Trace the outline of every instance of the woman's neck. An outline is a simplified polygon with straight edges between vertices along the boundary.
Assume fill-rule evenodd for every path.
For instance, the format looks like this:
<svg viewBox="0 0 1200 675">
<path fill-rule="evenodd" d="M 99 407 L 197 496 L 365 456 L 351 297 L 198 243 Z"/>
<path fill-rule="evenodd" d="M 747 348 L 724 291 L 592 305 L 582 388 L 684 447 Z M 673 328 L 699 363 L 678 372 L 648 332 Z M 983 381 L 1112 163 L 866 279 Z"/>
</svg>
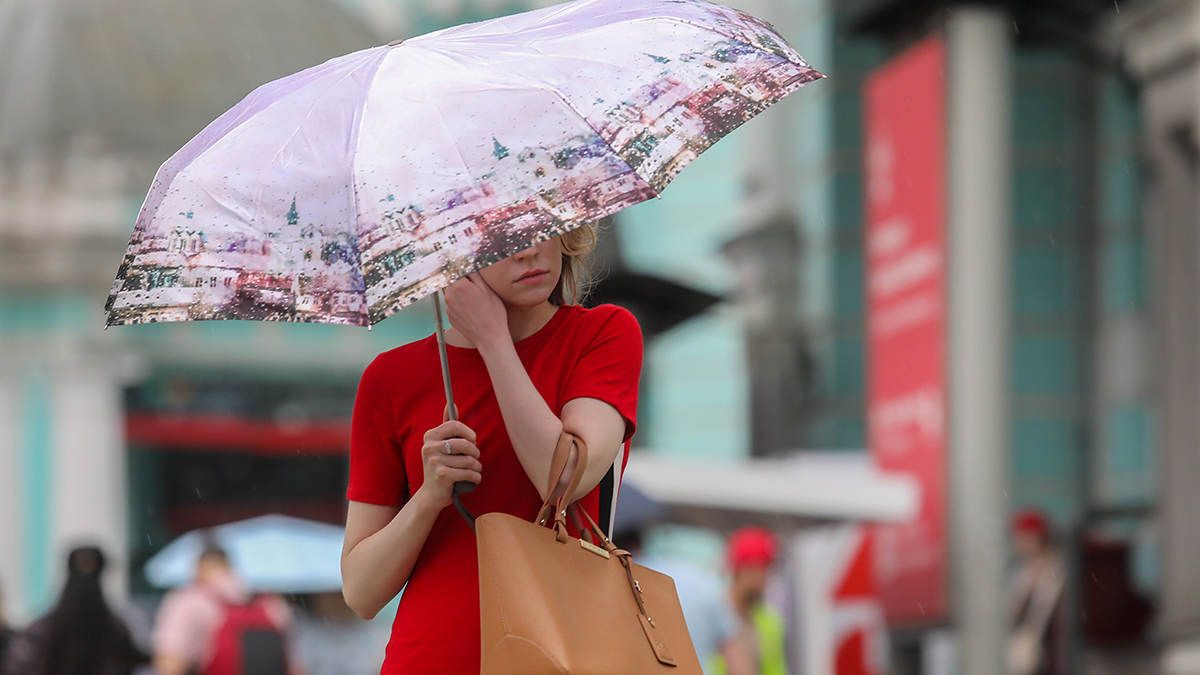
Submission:
<svg viewBox="0 0 1200 675">
<path fill-rule="evenodd" d="M 529 337 L 537 332 L 546 325 L 557 312 L 558 307 L 548 301 L 539 305 L 527 308 L 507 307 L 508 327 L 514 343 Z"/>
</svg>

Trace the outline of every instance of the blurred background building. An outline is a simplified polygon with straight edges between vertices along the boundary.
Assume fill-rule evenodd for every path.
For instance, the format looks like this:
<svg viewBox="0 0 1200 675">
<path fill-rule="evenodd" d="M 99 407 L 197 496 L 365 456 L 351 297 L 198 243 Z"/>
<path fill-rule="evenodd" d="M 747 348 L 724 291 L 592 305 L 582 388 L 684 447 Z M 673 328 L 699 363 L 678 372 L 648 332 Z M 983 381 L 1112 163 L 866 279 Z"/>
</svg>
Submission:
<svg viewBox="0 0 1200 675">
<path fill-rule="evenodd" d="M 743 0 L 732 4 L 770 20 L 828 80 L 813 84 L 718 144 L 681 175 L 664 198 L 636 206 L 608 222 L 600 257 L 611 270 L 598 295 L 633 307 L 648 333 L 637 445 L 657 458 L 726 461 L 807 451 L 869 452 L 864 86 L 877 70 L 929 37 L 946 37 L 951 68 L 977 48 L 1004 60 L 992 85 L 1005 103 L 1002 153 L 977 159 L 1003 171 L 992 196 L 1008 203 L 998 255 L 1011 274 L 1000 294 L 1002 376 L 987 384 L 1004 397 L 989 493 L 980 493 L 986 553 L 1008 559 L 1006 514 L 1034 506 L 1049 514 L 1067 562 L 1068 672 L 1076 673 L 1200 673 L 1200 527 L 1200 360 L 1197 169 L 1200 164 L 1200 3 L 1193 0 L 1015 0 L 970 7 L 933 0 Z M 103 304 L 138 208 L 157 166 L 208 122 L 258 85 L 342 53 L 439 28 L 534 7 L 519 0 L 293 0 L 284 6 L 276 0 L 0 0 L 0 580 L 9 617 L 22 622 L 48 607 L 59 584 L 59 559 L 75 541 L 99 542 L 117 564 L 111 591 L 116 597 L 154 598 L 141 565 L 174 537 L 186 531 L 271 512 L 341 523 L 350 414 L 358 375 L 375 354 L 429 333 L 428 311 L 402 312 L 369 331 L 332 326 L 221 322 L 133 326 L 103 331 Z M 946 612 L 889 619 L 891 672 L 983 675 L 1003 669 L 955 669 L 967 594 L 950 592 Z M 660 529 L 657 543 L 715 562 L 720 534 L 691 526 Z M 954 42 L 961 12 L 974 12 L 992 42 Z M 982 607 L 992 618 L 992 644 L 1000 646 L 1003 608 Z M 962 467 L 952 431 L 947 451 L 953 477 Z M 952 372 L 946 384 L 951 427 L 958 393 Z M 969 508 L 951 489 L 947 513 Z M 828 546 L 798 544 L 796 560 Z"/>
</svg>

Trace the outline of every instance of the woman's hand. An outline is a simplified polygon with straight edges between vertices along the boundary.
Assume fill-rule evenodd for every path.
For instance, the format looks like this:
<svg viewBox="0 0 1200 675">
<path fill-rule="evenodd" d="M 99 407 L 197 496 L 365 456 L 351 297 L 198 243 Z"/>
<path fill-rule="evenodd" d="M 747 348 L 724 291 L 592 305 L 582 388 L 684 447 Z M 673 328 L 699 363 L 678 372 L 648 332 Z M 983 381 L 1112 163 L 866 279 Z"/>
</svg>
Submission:
<svg viewBox="0 0 1200 675">
<path fill-rule="evenodd" d="M 424 482 L 417 492 L 423 492 L 436 507 L 443 508 L 450 504 L 455 482 L 466 481 L 477 484 L 481 482 L 482 465 L 479 460 L 480 452 L 475 444 L 477 437 L 475 432 L 460 421 L 447 421 L 425 433 L 422 454 L 424 470 Z"/>
<path fill-rule="evenodd" d="M 457 281 L 445 289 L 446 310 L 452 326 L 477 348 L 497 340 L 511 339 L 507 319 L 507 311 L 503 302 L 479 274 L 475 273 Z"/>
</svg>

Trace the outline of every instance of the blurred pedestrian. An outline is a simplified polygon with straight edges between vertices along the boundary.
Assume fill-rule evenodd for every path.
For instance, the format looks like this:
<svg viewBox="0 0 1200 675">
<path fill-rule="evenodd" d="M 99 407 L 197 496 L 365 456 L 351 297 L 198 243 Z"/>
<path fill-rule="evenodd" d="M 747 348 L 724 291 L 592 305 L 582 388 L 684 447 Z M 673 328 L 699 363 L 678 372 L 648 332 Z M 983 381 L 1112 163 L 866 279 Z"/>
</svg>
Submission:
<svg viewBox="0 0 1200 675">
<path fill-rule="evenodd" d="M 1061 675 L 1063 671 L 1062 651 L 1064 644 L 1061 598 L 1064 587 L 1064 578 L 1060 559 L 1054 547 L 1048 520 L 1041 512 L 1032 509 L 1018 512 L 1012 520 L 1013 543 L 1019 560 L 1019 565 L 1010 588 L 1010 614 L 1012 625 L 1008 646 L 1008 675 Z"/>
<path fill-rule="evenodd" d="M 674 581 L 692 643 L 706 675 L 712 675 L 720 669 L 729 675 L 753 675 L 749 658 L 740 640 L 736 639 L 738 634 L 738 619 L 715 575 L 709 574 L 688 562 L 672 556 L 645 553 L 643 549 L 644 528 L 639 526 L 626 529 L 617 529 L 613 542 L 620 548 L 634 553 L 634 561 L 643 566 L 670 576 Z M 618 528 L 621 522 L 621 507 L 619 503 L 617 513 Z M 622 488 L 621 499 L 625 499 L 627 487 Z"/>
<path fill-rule="evenodd" d="M 291 613 L 284 599 L 271 595 L 253 596 L 236 575 L 224 550 L 211 545 L 200 554 L 193 583 L 165 595 L 158 613 L 153 635 L 154 665 L 160 675 L 296 675 L 300 670 L 288 653 L 287 634 L 291 626 Z"/>
<path fill-rule="evenodd" d="M 3 596 L 0 591 L 0 668 L 2 670 L 8 646 L 15 633 L 11 627 L 7 623 L 3 609 Z"/>
<path fill-rule="evenodd" d="M 749 658 L 752 673 L 756 675 L 788 675 L 786 652 L 786 626 L 783 616 L 764 601 L 769 572 L 777 559 L 778 545 L 776 538 L 770 531 L 759 527 L 746 527 L 733 532 L 727 546 L 727 564 L 731 575 L 730 600 L 740 620 L 739 632 L 736 638 Z M 726 664 L 720 659 L 717 673 L 733 675 Z"/>
<path fill-rule="evenodd" d="M 150 661 L 148 656 L 136 648 L 126 626 L 111 610 L 104 597 L 100 580 L 107 561 L 101 550 L 94 547 L 80 547 L 70 552 L 67 563 L 67 580 L 58 602 L 50 612 L 13 637 L 4 660 L 3 675 L 130 675 L 136 666 Z"/>
<path fill-rule="evenodd" d="M 306 610 L 297 614 L 295 628 L 296 646 L 309 675 L 378 675 L 382 666 L 384 648 L 387 644 L 390 625 L 382 614 L 371 621 L 363 621 L 347 606 L 340 592 L 310 595 L 303 604 Z"/>
</svg>

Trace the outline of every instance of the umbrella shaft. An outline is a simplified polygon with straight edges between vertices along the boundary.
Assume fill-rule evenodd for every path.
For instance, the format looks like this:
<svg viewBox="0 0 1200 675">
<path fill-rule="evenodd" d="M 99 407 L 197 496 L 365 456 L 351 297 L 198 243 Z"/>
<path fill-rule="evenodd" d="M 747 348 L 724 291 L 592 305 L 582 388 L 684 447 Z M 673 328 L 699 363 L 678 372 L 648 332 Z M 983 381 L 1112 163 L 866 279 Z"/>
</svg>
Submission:
<svg viewBox="0 0 1200 675">
<path fill-rule="evenodd" d="M 445 337 L 442 305 L 443 297 L 443 291 L 439 290 L 433 296 L 433 301 L 436 335 L 443 381 L 448 411 L 448 420 L 458 420 L 457 413 L 454 403 Z"/>
<path fill-rule="evenodd" d="M 444 331 L 443 310 L 442 312 L 443 293 L 440 289 L 434 294 L 433 298 L 435 325 L 439 355 L 447 404 L 447 414 L 449 420 L 458 420 L 457 411 L 454 403 Z M 458 495 L 473 492 L 476 488 L 475 484 L 468 481 L 459 481 L 454 484 L 453 493 L 453 500 L 457 509 L 467 522 L 474 531 L 474 517 L 461 502 Z"/>
</svg>

